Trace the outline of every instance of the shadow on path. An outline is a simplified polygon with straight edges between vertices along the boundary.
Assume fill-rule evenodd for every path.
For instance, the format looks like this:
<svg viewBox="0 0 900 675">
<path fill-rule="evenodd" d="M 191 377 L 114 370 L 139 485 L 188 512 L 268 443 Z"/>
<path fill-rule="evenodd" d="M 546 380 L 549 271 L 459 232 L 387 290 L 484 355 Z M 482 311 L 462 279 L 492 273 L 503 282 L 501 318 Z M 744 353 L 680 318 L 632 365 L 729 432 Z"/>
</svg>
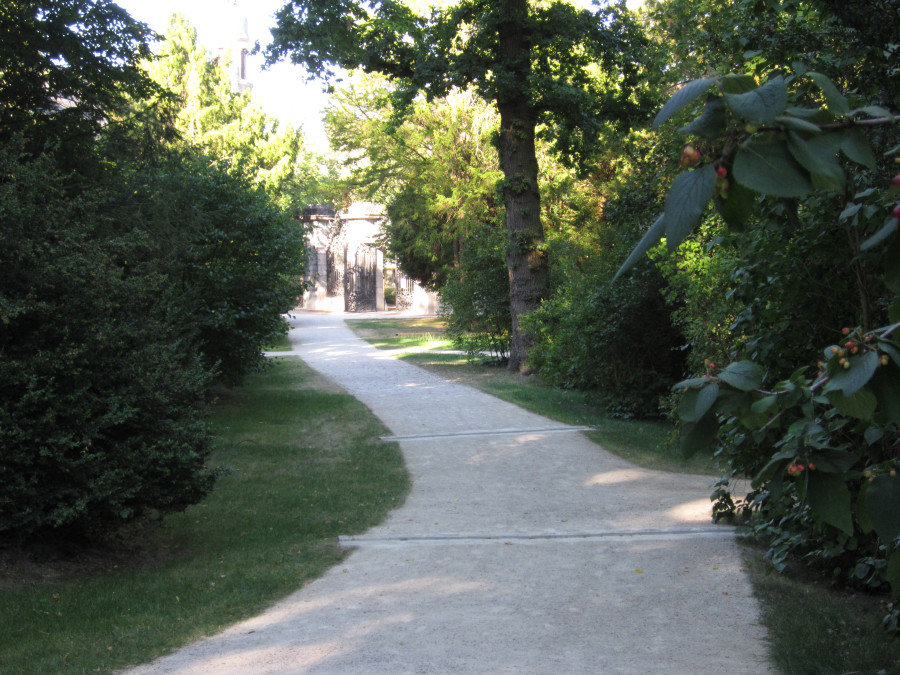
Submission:
<svg viewBox="0 0 900 675">
<path fill-rule="evenodd" d="M 754 673 L 767 673 L 765 636 L 732 530 L 710 524 L 709 478 L 640 469 L 605 451 L 578 431 L 392 358 L 353 336 L 340 315 L 300 312 L 292 320 L 293 353 L 363 402 L 387 425 L 402 448 L 414 485 L 408 500 L 379 527 L 341 542 L 356 549 L 346 562 L 256 617 L 132 672 L 196 674 L 329 673 Z"/>
</svg>

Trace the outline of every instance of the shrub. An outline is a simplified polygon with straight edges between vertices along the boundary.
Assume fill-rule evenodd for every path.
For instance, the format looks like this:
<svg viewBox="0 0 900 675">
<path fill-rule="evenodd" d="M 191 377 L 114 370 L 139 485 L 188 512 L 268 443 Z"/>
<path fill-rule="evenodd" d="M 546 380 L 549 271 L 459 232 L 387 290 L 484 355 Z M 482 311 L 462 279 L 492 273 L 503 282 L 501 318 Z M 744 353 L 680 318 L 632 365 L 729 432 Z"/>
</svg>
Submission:
<svg viewBox="0 0 900 675">
<path fill-rule="evenodd" d="M 664 280 L 652 265 L 644 265 L 640 272 L 614 283 L 611 279 L 587 275 L 556 291 L 554 297 L 544 303 L 541 309 L 530 316 L 527 324 L 535 331 L 536 339 L 532 352 L 533 363 L 543 377 L 563 387 L 597 391 L 607 410 L 616 415 L 626 417 L 645 417 L 659 415 L 658 400 L 683 373 L 684 352 L 678 349 L 684 340 L 670 323 L 668 309 L 660 291 Z"/>
<path fill-rule="evenodd" d="M 189 334 L 173 323 L 169 306 L 173 293 L 166 275 L 149 269 L 132 270 L 129 261 L 143 243 L 134 236 L 108 238 L 97 236 L 106 227 L 100 206 L 106 199 L 102 193 L 66 194 L 67 185 L 47 160 L 22 161 L 9 146 L 0 153 L 0 324 L 0 445 L 0 530 L 5 536 L 27 537 L 49 529 L 95 533 L 152 511 L 177 511 L 199 500 L 211 487 L 215 475 L 205 467 L 211 441 L 202 413 L 209 376 L 197 357 L 182 344 Z"/>
<path fill-rule="evenodd" d="M 214 370 L 228 383 L 235 384 L 263 363 L 262 345 L 274 343 L 287 331 L 282 315 L 295 307 L 302 290 L 301 276 L 307 259 L 304 228 L 238 172 L 216 167 L 208 159 L 175 154 L 163 168 L 151 167 L 139 172 L 118 220 L 126 223 L 132 213 L 141 212 L 141 222 L 131 224 L 145 233 L 144 261 L 151 266 L 161 265 L 179 290 L 173 298 L 172 311 L 178 314 L 177 320 L 192 327 L 192 337 L 207 369 Z"/>
<path fill-rule="evenodd" d="M 509 354 L 511 322 L 508 274 L 505 259 L 505 238 L 502 228 L 486 225 L 467 240 L 466 247 L 460 252 L 460 267 L 448 270 L 447 278 L 440 290 L 441 313 L 447 322 L 447 334 L 458 348 L 463 349 L 473 358 L 485 355 L 496 363 L 505 363 Z"/>
</svg>

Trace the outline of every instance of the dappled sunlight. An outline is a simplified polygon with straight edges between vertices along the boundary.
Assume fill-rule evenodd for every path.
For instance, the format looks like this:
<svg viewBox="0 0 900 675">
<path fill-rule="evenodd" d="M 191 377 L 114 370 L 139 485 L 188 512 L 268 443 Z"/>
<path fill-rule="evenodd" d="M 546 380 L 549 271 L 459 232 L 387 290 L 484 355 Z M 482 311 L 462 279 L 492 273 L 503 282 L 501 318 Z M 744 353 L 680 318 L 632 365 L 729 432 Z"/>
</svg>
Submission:
<svg viewBox="0 0 900 675">
<path fill-rule="evenodd" d="M 617 484 L 641 480 L 647 478 L 647 472 L 639 469 L 621 469 L 597 474 L 589 478 L 585 483 L 587 485 L 608 485 Z"/>
<path fill-rule="evenodd" d="M 389 583 L 360 583 L 358 568 L 334 569 L 324 577 L 272 607 L 263 614 L 233 626 L 222 633 L 199 642 L 175 654 L 139 668 L 135 672 L 165 672 L 189 675 L 210 673 L 225 674 L 304 672 L 308 669 L 349 658 L 366 653 L 400 630 L 415 631 L 415 626 L 432 607 L 439 606 L 450 597 L 465 596 L 467 602 L 491 592 L 493 585 L 449 576 L 425 576 Z M 328 589 L 339 585 L 339 590 L 323 593 L 323 582 Z"/>
<path fill-rule="evenodd" d="M 254 673 L 259 674 L 284 672 L 284 664 L 289 663 L 294 672 L 318 665 L 343 652 L 339 642 L 322 642 L 316 644 L 297 646 L 289 646 L 281 644 L 257 648 L 244 648 L 224 654 L 218 653 L 205 658 L 193 660 L 186 666 L 173 671 L 181 675 L 200 675 L 214 672 L 220 675 Z"/>
<path fill-rule="evenodd" d="M 457 580 L 445 577 L 422 577 L 399 582 L 386 584 L 365 585 L 307 600 L 296 596 L 288 599 L 272 608 L 262 616 L 252 620 L 254 630 L 269 628 L 309 613 L 344 608 L 353 608 L 377 598 L 382 603 L 387 598 L 395 598 L 426 593 L 437 599 L 459 594 L 485 591 L 485 586 L 474 582 Z"/>
<path fill-rule="evenodd" d="M 690 501 L 680 504 L 666 511 L 665 515 L 677 521 L 691 521 L 704 520 L 708 521 L 711 517 L 712 511 L 711 501 L 707 498 Z"/>
</svg>

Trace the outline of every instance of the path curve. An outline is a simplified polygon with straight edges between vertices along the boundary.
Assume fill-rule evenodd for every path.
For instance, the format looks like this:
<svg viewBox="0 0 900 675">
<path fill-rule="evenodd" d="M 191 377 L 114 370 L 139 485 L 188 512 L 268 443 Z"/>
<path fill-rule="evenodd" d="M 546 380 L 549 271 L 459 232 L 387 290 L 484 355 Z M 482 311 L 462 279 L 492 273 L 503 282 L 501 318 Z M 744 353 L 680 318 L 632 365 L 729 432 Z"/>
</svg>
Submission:
<svg viewBox="0 0 900 675">
<path fill-rule="evenodd" d="M 341 542 L 356 549 L 344 563 L 256 617 L 133 671 L 132 675 L 164 673 L 219 675 L 232 674 L 573 673 L 759 674 L 768 672 L 764 631 L 732 530 L 710 524 L 709 478 L 643 470 L 603 450 L 577 430 L 396 360 L 355 337 L 338 315 L 299 311 L 291 320 L 294 353 L 368 406 L 399 440 L 414 484 L 408 500 L 379 527 Z"/>
</svg>

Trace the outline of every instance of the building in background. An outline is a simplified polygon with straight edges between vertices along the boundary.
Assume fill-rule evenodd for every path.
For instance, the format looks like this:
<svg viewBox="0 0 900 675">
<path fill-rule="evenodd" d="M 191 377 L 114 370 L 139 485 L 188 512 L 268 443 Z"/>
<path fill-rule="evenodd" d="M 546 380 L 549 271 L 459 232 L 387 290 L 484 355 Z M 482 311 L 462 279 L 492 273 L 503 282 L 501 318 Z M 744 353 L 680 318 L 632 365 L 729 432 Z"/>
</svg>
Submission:
<svg viewBox="0 0 900 675">
<path fill-rule="evenodd" d="M 365 202 L 356 202 L 345 213 L 336 213 L 330 206 L 311 206 L 306 209 L 302 220 L 312 228 L 309 239 L 310 257 L 307 274 L 312 286 L 303 296 L 300 306 L 306 309 L 337 312 L 361 312 L 394 310 L 406 313 L 424 315 L 436 313 L 438 308 L 437 296 L 401 273 L 390 261 L 385 261 L 384 253 L 379 244 L 386 216 L 379 206 Z"/>
<path fill-rule="evenodd" d="M 224 9 L 221 19 L 217 23 L 218 27 L 215 32 L 216 36 L 216 43 L 212 49 L 212 57 L 227 58 L 230 65 L 232 91 L 240 94 L 253 88 L 248 60 L 252 45 L 250 39 L 248 18 L 237 0 L 227 0 L 227 5 Z"/>
</svg>

